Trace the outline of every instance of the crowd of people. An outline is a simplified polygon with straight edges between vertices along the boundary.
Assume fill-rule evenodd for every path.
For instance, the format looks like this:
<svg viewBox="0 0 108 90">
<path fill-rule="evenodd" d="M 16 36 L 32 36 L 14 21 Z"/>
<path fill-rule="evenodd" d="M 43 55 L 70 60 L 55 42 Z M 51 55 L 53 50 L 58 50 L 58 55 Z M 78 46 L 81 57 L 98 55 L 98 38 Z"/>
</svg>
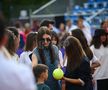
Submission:
<svg viewBox="0 0 108 90">
<path fill-rule="evenodd" d="M 56 29 L 55 22 L 55 21 L 46 19 L 41 21 L 40 24 L 38 21 L 34 21 L 32 26 L 31 27 L 29 23 L 27 23 L 22 27 L 20 22 L 16 22 L 15 25 L 11 26 L 5 24 L 3 19 L 0 19 L 0 58 L 1 56 L 0 63 L 0 90 L 108 90 L 108 85 L 107 87 L 108 79 L 108 68 L 107 70 L 108 64 L 108 20 L 103 21 L 99 28 L 98 27 L 95 31 L 94 29 L 94 34 L 91 33 L 92 28 L 88 22 L 86 22 L 82 16 L 79 16 L 77 21 L 77 25 L 74 25 L 70 19 L 66 21 L 66 23 L 61 22 L 58 29 L 57 27 Z M 53 76 L 53 71 L 59 67 L 64 71 L 64 75 L 62 79 L 60 80 L 56 80 Z"/>
</svg>

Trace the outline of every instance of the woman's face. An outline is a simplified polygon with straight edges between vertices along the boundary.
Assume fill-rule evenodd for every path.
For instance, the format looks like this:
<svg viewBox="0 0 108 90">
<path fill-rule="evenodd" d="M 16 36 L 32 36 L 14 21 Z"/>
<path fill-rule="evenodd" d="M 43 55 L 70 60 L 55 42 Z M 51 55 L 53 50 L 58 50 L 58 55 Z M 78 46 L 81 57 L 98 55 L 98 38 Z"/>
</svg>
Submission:
<svg viewBox="0 0 108 90">
<path fill-rule="evenodd" d="M 65 27 L 63 23 L 61 23 L 59 29 L 62 31 L 66 30 L 64 29 Z"/>
<path fill-rule="evenodd" d="M 43 76 L 45 80 L 46 81 L 48 77 L 48 70 L 46 70 L 43 75 Z"/>
<path fill-rule="evenodd" d="M 106 20 L 102 26 L 103 29 L 107 29 L 107 23 Z"/>
<path fill-rule="evenodd" d="M 55 37 L 53 37 L 51 41 L 52 41 L 52 44 L 56 45 L 57 43 L 57 41 Z"/>
<path fill-rule="evenodd" d="M 83 28 L 83 21 L 81 20 L 79 20 L 77 24 L 79 28 Z"/>
<path fill-rule="evenodd" d="M 49 45 L 51 42 L 51 36 L 47 34 L 44 34 L 42 38 L 42 45 L 46 46 L 45 47 L 49 46 Z"/>
<path fill-rule="evenodd" d="M 103 35 L 100 37 L 101 41 L 101 42 L 105 42 L 106 41 L 106 37 L 107 36 Z"/>
</svg>

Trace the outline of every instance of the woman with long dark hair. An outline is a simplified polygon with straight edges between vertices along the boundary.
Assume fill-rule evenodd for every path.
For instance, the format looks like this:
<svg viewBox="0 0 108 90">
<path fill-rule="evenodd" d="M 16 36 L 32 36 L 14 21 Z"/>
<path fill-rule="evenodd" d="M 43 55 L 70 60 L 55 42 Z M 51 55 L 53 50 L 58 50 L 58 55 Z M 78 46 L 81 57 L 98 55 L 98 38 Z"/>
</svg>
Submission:
<svg viewBox="0 0 108 90">
<path fill-rule="evenodd" d="M 67 38 L 64 44 L 65 49 L 67 58 L 67 65 L 65 75 L 66 76 L 62 78 L 66 81 L 66 90 L 93 90 L 92 85 L 92 79 L 90 65 L 87 57 L 84 52 L 80 43 L 75 37 L 71 36 L 67 37 Z"/>
<path fill-rule="evenodd" d="M 7 30 L 8 28 L 7 34 L 8 32 L 8 41 L 6 45 L 6 47 L 10 54 L 13 60 L 16 62 L 18 61 L 19 57 L 16 53 L 17 50 L 19 46 L 20 36 L 18 30 L 14 27 L 8 27 Z"/>
<path fill-rule="evenodd" d="M 36 49 L 37 43 L 37 34 L 38 33 L 32 32 L 28 34 L 25 45 L 25 50 L 21 55 L 20 54 L 19 63 L 27 64 L 25 65 L 32 67 L 36 65 L 37 63 L 35 59 L 35 57 L 32 61 L 33 56 L 34 58 L 33 51 L 35 47 Z"/>
<path fill-rule="evenodd" d="M 85 53 L 89 59 L 89 60 L 91 63 L 92 74 L 94 72 L 95 68 L 99 67 L 100 65 L 98 58 L 96 57 L 90 48 L 88 44 L 84 34 L 83 33 L 80 29 L 76 29 L 72 31 L 72 36 L 76 37 L 80 42 Z"/>
<path fill-rule="evenodd" d="M 34 51 L 35 56 L 36 55 L 38 63 L 40 64 L 41 63 L 47 65 L 49 67 L 49 71 L 48 75 L 49 75 L 48 79 L 45 83 L 49 86 L 51 90 L 60 90 L 59 84 L 57 80 L 54 79 L 52 75 L 53 71 L 53 70 L 57 68 L 59 63 L 58 56 L 58 52 L 59 52 L 58 48 L 54 45 L 52 45 L 51 40 L 51 33 L 50 29 L 49 31 L 47 27 L 43 26 L 42 28 L 41 26 L 38 32 L 37 38 L 37 42 L 38 46 L 37 47 Z"/>
<path fill-rule="evenodd" d="M 107 40 L 106 33 L 104 29 L 99 29 L 95 30 L 95 33 L 92 41 L 92 45 L 91 48 L 97 58 L 99 59 L 101 66 L 96 69 L 93 75 L 94 80 L 96 81 L 95 86 L 95 90 L 108 90 L 108 84 L 107 86 L 108 80 L 108 68 L 107 70 L 108 66 L 108 53 Z"/>
<path fill-rule="evenodd" d="M 89 47 L 89 46 L 85 37 L 83 33 L 80 29 L 76 29 L 72 31 L 72 36 L 76 37 L 80 42 L 82 46 L 82 47 L 86 54 L 90 61 L 93 57 L 93 54 Z"/>
</svg>

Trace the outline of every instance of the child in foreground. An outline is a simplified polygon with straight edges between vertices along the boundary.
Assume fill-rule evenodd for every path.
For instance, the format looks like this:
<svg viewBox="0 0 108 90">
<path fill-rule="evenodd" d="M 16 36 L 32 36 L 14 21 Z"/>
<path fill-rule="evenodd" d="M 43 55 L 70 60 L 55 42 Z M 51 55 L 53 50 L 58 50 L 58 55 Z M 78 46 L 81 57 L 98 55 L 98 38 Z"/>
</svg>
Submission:
<svg viewBox="0 0 108 90">
<path fill-rule="evenodd" d="M 47 80 L 48 76 L 48 67 L 45 65 L 43 64 L 39 64 L 34 67 L 33 68 L 33 72 L 36 79 L 36 83 L 37 83 L 38 90 L 50 90 L 50 89 L 44 82 Z"/>
</svg>

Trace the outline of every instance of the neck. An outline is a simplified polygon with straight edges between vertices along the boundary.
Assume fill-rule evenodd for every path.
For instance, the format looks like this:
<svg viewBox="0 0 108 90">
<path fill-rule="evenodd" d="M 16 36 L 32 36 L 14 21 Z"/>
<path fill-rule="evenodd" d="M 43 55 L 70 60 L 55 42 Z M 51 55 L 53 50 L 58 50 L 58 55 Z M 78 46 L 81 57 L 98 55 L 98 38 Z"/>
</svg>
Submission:
<svg viewBox="0 0 108 90">
<path fill-rule="evenodd" d="M 38 84 L 43 84 L 44 83 L 44 79 L 42 78 L 38 78 L 37 83 Z"/>
</svg>

